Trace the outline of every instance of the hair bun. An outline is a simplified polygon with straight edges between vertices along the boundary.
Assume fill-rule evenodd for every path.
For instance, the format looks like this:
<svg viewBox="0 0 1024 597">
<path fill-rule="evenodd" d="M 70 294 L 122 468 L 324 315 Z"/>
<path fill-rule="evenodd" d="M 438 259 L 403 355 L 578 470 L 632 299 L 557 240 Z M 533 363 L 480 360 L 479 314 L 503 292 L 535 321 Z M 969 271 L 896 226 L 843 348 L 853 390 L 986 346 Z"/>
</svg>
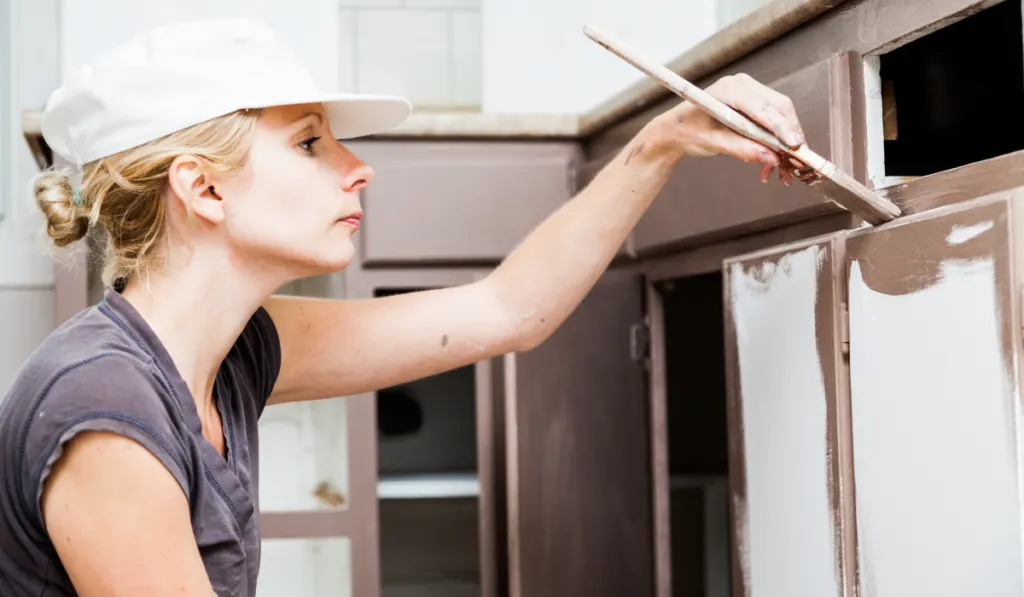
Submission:
<svg viewBox="0 0 1024 597">
<path fill-rule="evenodd" d="M 89 219 L 86 211 L 74 203 L 74 192 L 70 179 L 65 172 L 49 170 L 42 173 L 36 177 L 34 184 L 34 194 L 37 205 L 47 217 L 47 233 L 58 247 L 63 247 L 83 238 L 89 230 Z"/>
</svg>

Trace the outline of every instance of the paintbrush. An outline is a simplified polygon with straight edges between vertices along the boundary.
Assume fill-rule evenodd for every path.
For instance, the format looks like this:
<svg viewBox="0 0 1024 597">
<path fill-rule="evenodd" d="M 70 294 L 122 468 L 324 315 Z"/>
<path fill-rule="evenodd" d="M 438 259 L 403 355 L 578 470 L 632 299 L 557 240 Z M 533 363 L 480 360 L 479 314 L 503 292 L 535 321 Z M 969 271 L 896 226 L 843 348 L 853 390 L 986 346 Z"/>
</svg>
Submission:
<svg viewBox="0 0 1024 597">
<path fill-rule="evenodd" d="M 666 67 L 642 55 L 638 51 L 596 25 L 585 25 L 584 32 L 588 37 L 642 71 L 668 89 L 696 106 L 732 130 L 775 151 L 783 159 L 789 156 L 810 168 L 815 175 L 807 184 L 822 187 L 827 198 L 874 225 L 889 221 L 901 215 L 900 209 L 893 203 L 882 197 L 804 145 L 794 149 L 784 144 L 770 131 L 683 78 Z"/>
</svg>

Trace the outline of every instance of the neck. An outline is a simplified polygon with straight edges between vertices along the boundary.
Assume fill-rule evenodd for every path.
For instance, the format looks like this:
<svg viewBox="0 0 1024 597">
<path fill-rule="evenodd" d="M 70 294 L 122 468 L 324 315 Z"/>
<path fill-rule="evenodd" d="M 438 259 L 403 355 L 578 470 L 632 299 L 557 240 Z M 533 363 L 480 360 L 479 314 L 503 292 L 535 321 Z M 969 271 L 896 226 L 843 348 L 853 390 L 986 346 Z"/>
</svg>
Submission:
<svg viewBox="0 0 1024 597">
<path fill-rule="evenodd" d="M 261 277 L 232 266 L 229 259 L 219 259 L 203 254 L 202 263 L 192 259 L 185 267 L 161 269 L 128 284 L 122 294 L 143 317 L 165 347 L 192 394 L 201 417 L 211 409 L 213 385 L 220 366 L 254 311 L 278 288 L 287 280 L 274 278 L 265 274 Z"/>
</svg>

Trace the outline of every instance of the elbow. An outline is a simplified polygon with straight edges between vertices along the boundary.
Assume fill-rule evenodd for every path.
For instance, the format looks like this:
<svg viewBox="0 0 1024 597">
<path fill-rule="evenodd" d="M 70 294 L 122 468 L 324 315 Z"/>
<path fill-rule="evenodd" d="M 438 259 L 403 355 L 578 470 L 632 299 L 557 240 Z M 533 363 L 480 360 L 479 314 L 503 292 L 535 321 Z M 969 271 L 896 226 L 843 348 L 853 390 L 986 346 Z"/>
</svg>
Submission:
<svg viewBox="0 0 1024 597">
<path fill-rule="evenodd" d="M 522 322 L 514 335 L 513 351 L 519 353 L 524 353 L 529 352 L 541 345 L 550 337 L 554 330 L 554 326 L 548 326 L 545 321 L 542 319 L 538 321 L 528 322 Z"/>
</svg>

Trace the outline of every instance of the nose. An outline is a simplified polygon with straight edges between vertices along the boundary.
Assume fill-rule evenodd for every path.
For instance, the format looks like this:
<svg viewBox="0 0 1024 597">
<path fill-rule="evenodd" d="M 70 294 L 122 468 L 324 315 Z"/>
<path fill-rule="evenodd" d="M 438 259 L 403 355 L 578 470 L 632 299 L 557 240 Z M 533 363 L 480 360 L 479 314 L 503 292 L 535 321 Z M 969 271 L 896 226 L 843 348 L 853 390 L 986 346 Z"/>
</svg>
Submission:
<svg viewBox="0 0 1024 597">
<path fill-rule="evenodd" d="M 339 143 L 339 147 L 342 155 L 339 166 L 342 177 L 343 190 L 347 192 L 359 192 L 369 184 L 374 175 L 373 169 L 367 164 L 361 160 L 350 150 Z"/>
</svg>

